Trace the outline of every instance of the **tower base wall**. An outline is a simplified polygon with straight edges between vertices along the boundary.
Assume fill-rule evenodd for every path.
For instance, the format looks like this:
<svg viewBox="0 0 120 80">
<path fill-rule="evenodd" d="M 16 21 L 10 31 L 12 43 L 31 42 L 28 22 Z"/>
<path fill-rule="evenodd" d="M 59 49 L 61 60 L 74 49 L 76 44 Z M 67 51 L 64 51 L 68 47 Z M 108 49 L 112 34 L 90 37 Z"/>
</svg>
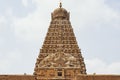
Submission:
<svg viewBox="0 0 120 80">
<path fill-rule="evenodd" d="M 120 80 L 120 75 L 75 75 L 77 76 L 72 79 L 58 78 L 54 78 L 40 79 L 36 79 L 34 75 L 0 75 L 0 80 Z"/>
</svg>

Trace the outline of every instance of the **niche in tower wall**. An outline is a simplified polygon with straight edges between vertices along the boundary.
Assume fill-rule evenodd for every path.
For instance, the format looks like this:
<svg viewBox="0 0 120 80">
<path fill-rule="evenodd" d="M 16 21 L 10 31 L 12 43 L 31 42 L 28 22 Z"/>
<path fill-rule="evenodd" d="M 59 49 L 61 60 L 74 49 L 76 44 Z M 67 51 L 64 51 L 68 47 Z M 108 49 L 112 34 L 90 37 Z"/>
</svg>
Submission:
<svg viewBox="0 0 120 80">
<path fill-rule="evenodd" d="M 58 76 L 61 77 L 62 76 L 62 72 L 58 72 Z"/>
</svg>

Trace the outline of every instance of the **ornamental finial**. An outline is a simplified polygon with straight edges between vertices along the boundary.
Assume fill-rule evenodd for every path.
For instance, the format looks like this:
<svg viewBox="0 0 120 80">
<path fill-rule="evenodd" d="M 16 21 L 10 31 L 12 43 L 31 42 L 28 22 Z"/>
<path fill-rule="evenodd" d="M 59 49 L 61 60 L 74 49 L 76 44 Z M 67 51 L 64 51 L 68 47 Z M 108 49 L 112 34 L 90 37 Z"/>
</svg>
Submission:
<svg viewBox="0 0 120 80">
<path fill-rule="evenodd" d="M 61 0 L 59 6 L 61 9 L 62 5 Z"/>
</svg>

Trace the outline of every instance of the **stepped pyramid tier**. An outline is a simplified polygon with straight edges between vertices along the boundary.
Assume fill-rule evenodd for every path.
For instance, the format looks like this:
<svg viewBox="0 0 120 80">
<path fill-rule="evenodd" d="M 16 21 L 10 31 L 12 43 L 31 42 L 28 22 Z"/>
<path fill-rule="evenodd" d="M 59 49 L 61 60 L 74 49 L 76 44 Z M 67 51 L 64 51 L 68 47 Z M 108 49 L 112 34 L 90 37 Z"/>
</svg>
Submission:
<svg viewBox="0 0 120 80">
<path fill-rule="evenodd" d="M 41 49 L 40 50 L 39 57 L 38 55 L 37 61 L 35 65 L 34 75 L 35 75 L 38 80 L 53 79 L 62 79 L 66 80 L 69 79 L 71 80 L 75 75 L 80 74 L 86 74 L 86 70 L 84 60 L 82 56 L 81 51 L 78 46 L 73 30 L 73 29 L 70 22 L 69 17 L 69 13 L 66 9 L 62 8 L 62 4 L 60 2 L 60 7 L 54 10 L 52 14 L 51 15 L 52 20 L 51 21 L 50 25 L 48 29 L 47 36 L 46 34 L 45 40 Z"/>
</svg>

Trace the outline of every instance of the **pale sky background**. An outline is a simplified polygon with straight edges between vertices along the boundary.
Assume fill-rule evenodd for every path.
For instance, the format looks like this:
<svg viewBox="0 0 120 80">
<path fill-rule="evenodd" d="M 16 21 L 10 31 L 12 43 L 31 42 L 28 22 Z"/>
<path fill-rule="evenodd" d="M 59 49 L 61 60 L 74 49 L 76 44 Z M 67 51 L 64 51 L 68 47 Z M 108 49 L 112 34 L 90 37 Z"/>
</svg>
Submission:
<svg viewBox="0 0 120 80">
<path fill-rule="evenodd" d="M 60 0 L 0 0 L 0 74 L 22 74 L 26 73 L 28 74 L 32 74 L 34 70 L 34 66 L 36 61 L 36 59 L 39 53 L 39 50 L 41 47 L 47 32 L 47 30 L 50 24 L 51 18 L 51 12 L 58 7 L 59 1 Z M 63 3 L 63 7 L 69 11 L 71 16 L 70 20 L 80 48 L 81 48 L 83 57 L 84 57 L 88 74 L 94 74 L 92 73 L 101 74 L 120 74 L 120 0 L 63 0 L 62 3 Z"/>
</svg>

